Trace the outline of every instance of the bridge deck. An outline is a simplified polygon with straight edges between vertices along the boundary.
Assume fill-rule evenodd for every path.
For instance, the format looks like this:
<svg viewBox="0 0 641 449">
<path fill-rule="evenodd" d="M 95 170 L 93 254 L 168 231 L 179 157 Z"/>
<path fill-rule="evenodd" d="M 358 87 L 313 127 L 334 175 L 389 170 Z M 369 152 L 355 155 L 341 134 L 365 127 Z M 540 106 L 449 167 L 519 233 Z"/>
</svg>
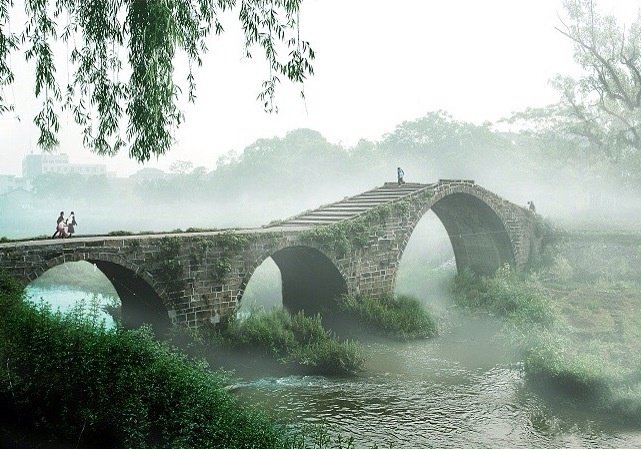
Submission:
<svg viewBox="0 0 641 449">
<path fill-rule="evenodd" d="M 415 183 L 407 183 L 400 186 L 396 183 L 388 182 L 381 186 L 351 197 L 347 197 L 340 201 L 322 206 L 317 209 L 304 212 L 291 218 L 258 228 L 242 228 L 201 231 L 194 233 L 168 233 L 136 234 L 116 236 L 94 235 L 81 236 L 70 239 L 43 239 L 0 242 L 0 251 L 4 248 L 55 245 L 63 245 L 71 241 L 88 243 L 115 240 L 139 239 L 143 237 L 151 239 L 176 236 L 186 236 L 197 234 L 202 236 L 213 235 L 230 231 L 245 234 L 271 232 L 279 232 L 296 233 L 317 226 L 327 225 L 354 218 L 380 206 L 404 200 L 409 198 L 424 190 L 433 188 L 443 182 L 456 182 L 475 183 L 470 180 L 439 180 L 438 183 L 427 184 Z"/>
<path fill-rule="evenodd" d="M 331 204 L 325 205 L 315 210 L 308 211 L 273 225 L 273 227 L 297 228 L 333 224 L 344 220 L 353 218 L 377 207 L 390 203 L 400 201 L 413 195 L 425 189 L 433 187 L 436 184 L 407 183 L 400 186 L 396 183 L 386 183 L 381 187 L 376 188 Z"/>
</svg>

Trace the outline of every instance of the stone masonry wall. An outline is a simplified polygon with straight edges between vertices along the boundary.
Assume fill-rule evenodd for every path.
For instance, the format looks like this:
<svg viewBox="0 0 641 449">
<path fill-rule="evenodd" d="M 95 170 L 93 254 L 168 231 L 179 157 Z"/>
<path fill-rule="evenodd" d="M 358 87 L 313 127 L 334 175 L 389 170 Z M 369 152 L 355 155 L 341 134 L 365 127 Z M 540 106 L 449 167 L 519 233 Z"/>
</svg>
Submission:
<svg viewBox="0 0 641 449">
<path fill-rule="evenodd" d="M 417 223 L 436 202 L 454 194 L 466 194 L 479 199 L 499 217 L 509 238 L 514 265 L 520 270 L 525 267 L 533 250 L 537 248 L 534 217 L 527 211 L 468 181 L 449 181 L 443 180 L 399 201 L 378 208 L 357 219 L 361 226 L 350 228 L 345 241 L 352 241 L 348 248 L 337 248 L 334 242 L 319 239 L 309 230 L 264 229 L 228 232 L 186 233 L 182 234 L 91 237 L 0 244 L 0 268 L 25 282 L 33 280 L 52 267 L 69 261 L 111 262 L 133 273 L 152 287 L 174 323 L 195 328 L 209 321 L 215 322 L 222 316 L 235 310 L 252 273 L 266 258 L 282 249 L 297 246 L 313 247 L 329 259 L 344 279 L 349 293 L 360 293 L 377 297 L 393 292 L 399 261 Z M 360 228 L 360 236 L 352 235 Z M 337 226 L 348 226 L 341 222 Z"/>
</svg>

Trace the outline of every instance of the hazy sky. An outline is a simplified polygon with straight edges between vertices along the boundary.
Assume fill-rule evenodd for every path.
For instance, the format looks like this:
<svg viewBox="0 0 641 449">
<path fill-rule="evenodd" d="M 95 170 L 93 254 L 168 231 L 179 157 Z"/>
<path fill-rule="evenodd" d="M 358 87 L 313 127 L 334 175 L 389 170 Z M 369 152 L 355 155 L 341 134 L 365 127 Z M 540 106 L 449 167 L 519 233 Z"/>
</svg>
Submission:
<svg viewBox="0 0 641 449">
<path fill-rule="evenodd" d="M 282 84 L 278 98 L 279 114 L 265 114 L 255 98 L 268 69 L 260 59 L 248 60 L 243 58 L 240 33 L 231 17 L 227 18 L 225 36 L 211 38 L 203 66 L 196 74 L 198 100 L 185 108 L 186 121 L 179 130 L 175 146 L 170 153 L 145 165 L 165 169 L 174 161 L 187 159 L 213 170 L 218 156 L 230 150 L 240 151 L 258 138 L 284 135 L 288 130 L 305 127 L 318 130 L 331 141 L 350 145 L 362 138 L 376 140 L 404 120 L 411 120 L 438 109 L 446 110 L 458 119 L 476 122 L 492 121 L 529 106 L 541 106 L 556 101 L 557 96 L 547 81 L 557 73 L 574 72 L 570 43 L 554 29 L 562 12 L 561 0 L 399 0 L 395 2 L 376 0 L 304 0 L 301 18 L 303 37 L 311 42 L 316 52 L 315 76 L 306 83 L 306 104 L 299 98 L 297 88 Z M 11 61 L 18 81 L 4 93 L 17 104 L 17 113 L 0 116 L 0 174 L 20 174 L 22 157 L 36 151 L 37 130 L 32 121 L 39 104 L 32 99 L 34 66 L 24 63 L 22 55 L 14 54 Z M 78 129 L 70 116 L 62 115 L 59 152 L 69 153 L 73 163 L 103 162 L 120 175 L 128 175 L 143 167 L 123 154 L 113 158 L 100 158 L 83 149 Z M 641 0 L 599 0 L 600 10 L 628 19 L 635 15 Z M 68 71 L 64 53 L 57 68 L 65 83 Z M 13 23 L 14 32 L 20 23 Z"/>
</svg>

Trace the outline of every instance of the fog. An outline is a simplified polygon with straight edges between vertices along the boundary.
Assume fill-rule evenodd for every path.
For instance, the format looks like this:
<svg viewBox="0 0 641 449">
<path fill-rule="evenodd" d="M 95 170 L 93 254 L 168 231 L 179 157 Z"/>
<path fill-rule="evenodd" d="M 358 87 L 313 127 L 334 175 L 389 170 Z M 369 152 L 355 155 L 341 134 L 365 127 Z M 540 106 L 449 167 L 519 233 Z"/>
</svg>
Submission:
<svg viewBox="0 0 641 449">
<path fill-rule="evenodd" d="M 539 214 L 561 224 L 576 227 L 638 228 L 641 205 L 637 173 L 625 173 L 622 166 L 607 162 L 570 158 L 545 146 L 545 142 L 499 131 L 487 125 L 480 126 L 458 121 L 440 111 L 407 122 L 403 122 L 375 142 L 362 140 L 350 148 L 331 143 L 319 132 L 305 129 L 292 131 L 282 138 L 260 139 L 241 152 L 221 159 L 215 171 L 197 167 L 182 173 L 165 173 L 155 178 L 83 178 L 79 176 L 44 175 L 33 180 L 31 192 L 17 191 L 0 196 L 0 235 L 9 238 L 25 238 L 52 234 L 59 211 L 74 211 L 78 222 L 77 235 L 102 234 L 114 231 L 142 232 L 197 228 L 257 227 L 336 201 L 395 180 L 396 166 L 402 166 L 407 182 L 431 183 L 443 179 L 470 179 L 521 207 L 533 200 Z"/>
<path fill-rule="evenodd" d="M 37 191 L 12 202 L 3 197 L 0 235 L 7 237 L 50 236 L 59 210 L 76 212 L 78 236 L 123 230 L 136 232 L 261 226 L 395 180 L 396 166 L 404 167 L 406 181 L 429 183 L 442 178 L 469 179 L 521 207 L 534 200 L 539 216 L 555 226 L 571 230 L 608 231 L 606 237 L 569 240 L 548 255 L 548 264 L 507 280 L 509 296 L 523 297 L 545 290 L 557 318 L 556 325 L 529 334 L 527 325 L 513 338 L 514 323 L 494 311 L 458 308 L 452 291 L 457 268 L 448 234 L 436 215 L 428 211 L 417 225 L 400 260 L 394 293 L 408 294 L 418 299 L 440 325 L 437 338 L 401 343 L 372 333 L 370 327 L 332 313 L 323 314 L 323 324 L 341 337 L 362 341 L 367 359 L 364 371 L 354 378 L 293 375 L 276 362 L 230 351 L 211 354 L 212 366 L 234 369 L 239 379 L 232 389 L 245 401 L 294 420 L 325 421 L 362 439 L 361 448 L 373 441 L 384 444 L 391 433 L 401 447 L 418 447 L 434 443 L 456 447 L 477 447 L 509 443 L 515 448 L 551 447 L 568 438 L 585 447 L 616 447 L 618 441 L 635 448 L 641 438 L 637 428 L 621 430 L 620 417 L 635 422 L 641 403 L 636 349 L 641 322 L 636 313 L 640 299 L 641 238 L 634 231 L 640 230 L 641 204 L 637 180 L 626 175 L 621 166 L 577 158 L 552 157 L 546 143 L 495 129 L 458 121 L 439 111 L 398 125 L 377 142 L 363 140 L 350 148 L 330 143 L 316 130 L 294 130 L 282 138 L 260 139 L 239 154 L 231 154 L 212 171 L 197 168 L 152 179 L 76 179 L 72 190 L 53 175 L 36 181 Z M 281 274 L 270 257 L 252 275 L 240 302 L 239 319 L 259 309 L 283 306 Z M 575 395 L 575 385 L 530 382 L 524 361 L 532 347 L 546 355 L 551 344 L 551 354 L 564 353 L 562 360 L 542 357 L 544 365 L 568 367 L 568 379 L 586 377 L 604 389 Z M 47 273 L 29 289 L 64 285 L 75 279 L 90 279 L 86 274 L 70 276 L 66 264 Z M 632 240 L 617 238 L 616 233 L 637 235 Z M 447 429 L 459 429 L 454 437 Z"/>
</svg>

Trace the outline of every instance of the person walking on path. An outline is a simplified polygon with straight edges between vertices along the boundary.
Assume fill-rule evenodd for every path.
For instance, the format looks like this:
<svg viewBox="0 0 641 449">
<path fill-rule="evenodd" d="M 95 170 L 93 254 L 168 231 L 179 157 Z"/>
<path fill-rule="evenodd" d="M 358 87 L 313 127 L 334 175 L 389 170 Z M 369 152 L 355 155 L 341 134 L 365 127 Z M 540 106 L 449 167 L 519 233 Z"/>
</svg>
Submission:
<svg viewBox="0 0 641 449">
<path fill-rule="evenodd" d="M 405 183 L 404 178 L 403 180 L 404 174 L 404 173 L 401 167 L 397 167 L 397 171 L 398 185 L 400 186 Z"/>
<path fill-rule="evenodd" d="M 62 237 L 64 233 L 64 211 L 61 211 L 59 216 L 57 220 L 56 229 L 54 233 L 51 238 L 54 238 L 59 235 Z"/>
<path fill-rule="evenodd" d="M 77 226 L 77 224 L 74 213 L 72 210 L 71 213 L 69 217 L 68 217 L 66 221 L 67 227 L 67 231 L 68 237 L 72 237 L 75 231 L 75 226 Z"/>
</svg>

